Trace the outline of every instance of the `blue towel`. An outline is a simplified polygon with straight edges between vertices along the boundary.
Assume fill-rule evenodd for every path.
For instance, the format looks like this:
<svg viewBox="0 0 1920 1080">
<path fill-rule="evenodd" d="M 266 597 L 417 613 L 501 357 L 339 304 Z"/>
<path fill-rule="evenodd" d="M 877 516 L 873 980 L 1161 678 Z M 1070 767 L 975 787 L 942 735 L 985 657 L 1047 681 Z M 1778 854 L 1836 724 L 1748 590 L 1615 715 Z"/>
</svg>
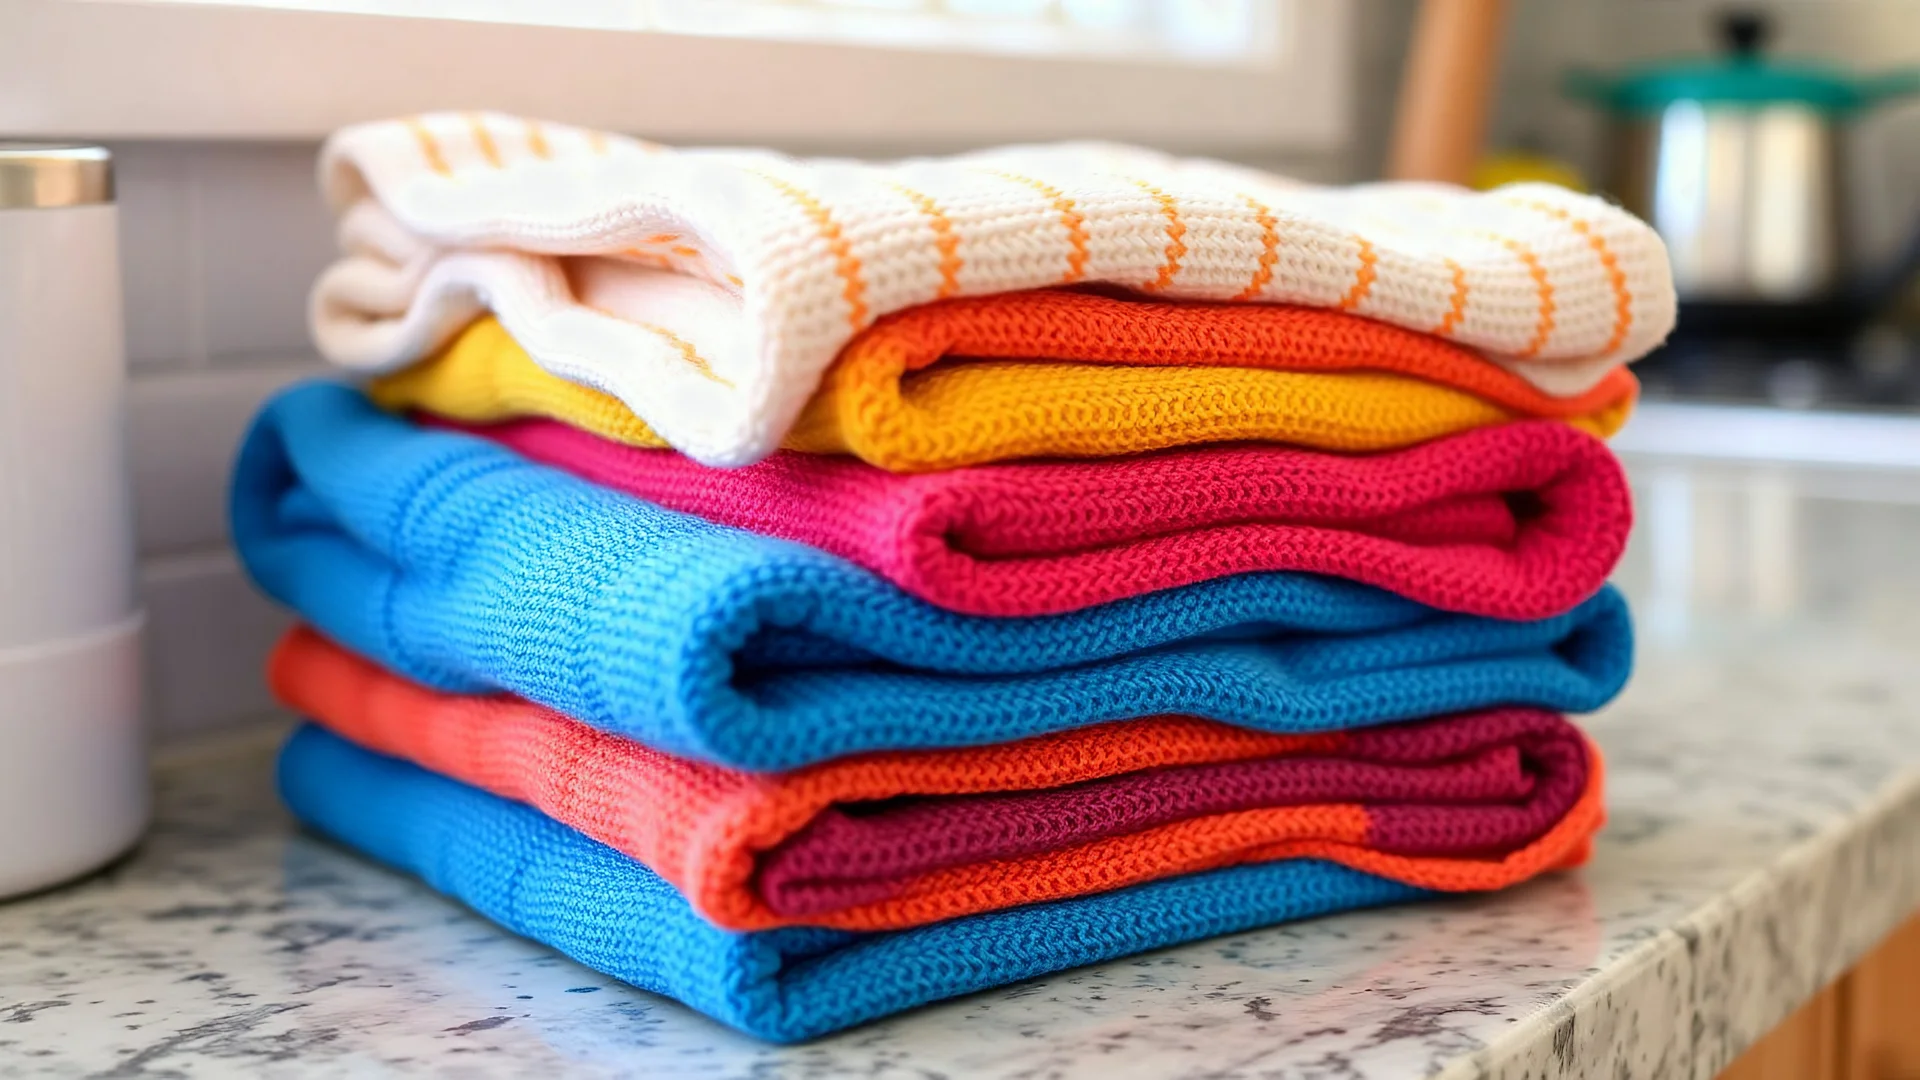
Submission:
<svg viewBox="0 0 1920 1080">
<path fill-rule="evenodd" d="M 232 498 L 232 531 L 242 561 L 259 584 L 335 641 L 417 682 L 461 694 L 506 690 L 664 750 L 751 770 L 785 769 L 860 751 L 981 745 L 1109 720 L 1177 712 L 1281 732 L 1335 728 L 1515 703 L 1576 712 L 1598 708 L 1620 689 L 1631 663 L 1626 606 L 1610 587 L 1563 617 L 1526 623 L 1444 614 L 1365 585 L 1301 573 L 1239 575 L 1051 617 L 1011 619 L 965 616 L 934 608 L 846 561 L 801 545 L 709 523 L 583 481 L 466 434 L 425 430 L 378 410 L 353 388 L 320 382 L 284 391 L 258 416 L 239 454 Z"/>
<path fill-rule="evenodd" d="M 1269 862 L 1167 879 L 1108 893 L 966 917 L 903 931 L 869 934 L 806 928 L 743 933 L 720 930 L 696 915 L 677 891 L 643 865 L 528 808 L 356 746 L 309 724 L 296 731 L 280 755 L 279 780 L 284 799 L 304 823 L 461 901 L 505 927 L 635 986 L 667 995 L 736 1028 L 772 1041 L 799 1041 L 940 999 L 1151 949 L 1288 920 L 1434 894 L 1318 860 Z"/>
</svg>

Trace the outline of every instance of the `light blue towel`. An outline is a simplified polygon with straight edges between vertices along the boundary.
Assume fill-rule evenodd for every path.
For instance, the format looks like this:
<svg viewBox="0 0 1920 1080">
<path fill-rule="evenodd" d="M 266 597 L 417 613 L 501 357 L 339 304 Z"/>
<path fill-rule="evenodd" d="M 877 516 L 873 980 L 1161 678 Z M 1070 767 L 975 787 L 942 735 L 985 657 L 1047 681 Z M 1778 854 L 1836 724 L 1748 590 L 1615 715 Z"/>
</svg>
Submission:
<svg viewBox="0 0 1920 1080">
<path fill-rule="evenodd" d="M 1364 585 L 1307 574 L 1238 575 L 1056 616 L 1012 619 L 963 616 L 932 607 L 836 556 L 672 512 L 529 462 L 483 439 L 420 428 L 380 411 L 349 387 L 318 382 L 286 390 L 263 409 L 240 451 L 232 500 L 232 531 L 242 560 L 259 585 L 336 641 L 415 681 L 458 693 L 507 690 L 660 749 L 752 770 L 784 769 L 860 751 L 990 744 L 1107 720 L 1180 712 L 1278 732 L 1333 729 L 1513 703 L 1577 712 L 1597 708 L 1617 692 L 1630 670 L 1630 628 L 1623 600 L 1608 588 L 1565 616 L 1525 624 L 1442 613 Z"/>
<path fill-rule="evenodd" d="M 1316 859 L 1270 862 L 1172 878 L 1102 894 L 981 914 L 897 932 L 868 934 L 807 928 L 741 933 L 719 930 L 694 913 L 679 892 L 641 864 L 528 808 L 355 746 L 310 724 L 296 731 L 280 756 L 280 790 L 295 814 L 309 825 L 458 899 L 492 920 L 628 983 L 669 996 L 749 1034 L 780 1042 L 806 1039 L 932 1001 L 1155 948 L 1287 920 L 1433 894 Z"/>
</svg>

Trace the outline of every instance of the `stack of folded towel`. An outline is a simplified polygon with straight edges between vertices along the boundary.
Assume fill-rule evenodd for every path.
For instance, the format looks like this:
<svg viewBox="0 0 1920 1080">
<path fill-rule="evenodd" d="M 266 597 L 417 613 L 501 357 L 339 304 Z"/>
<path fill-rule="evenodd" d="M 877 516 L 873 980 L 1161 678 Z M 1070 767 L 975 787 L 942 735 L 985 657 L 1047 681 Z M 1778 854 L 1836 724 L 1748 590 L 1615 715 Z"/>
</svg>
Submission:
<svg viewBox="0 0 1920 1080">
<path fill-rule="evenodd" d="M 1310 187 L 1223 165 L 1100 145 L 1020 148 L 879 166 L 741 151 L 689 151 L 489 114 L 453 114 L 354 126 L 329 142 L 321 168 L 346 252 L 314 291 L 315 337 L 331 360 L 373 374 L 365 390 L 319 383 L 283 392 L 259 416 L 237 463 L 232 530 L 251 575 L 304 619 L 270 663 L 275 693 L 309 719 L 283 750 L 280 785 L 302 821 L 587 964 L 771 1040 L 803 1039 L 944 997 L 1190 939 L 1353 907 L 1507 885 L 1584 860 L 1602 819 L 1600 758 L 1563 713 L 1595 709 L 1618 692 L 1631 666 L 1628 613 L 1606 582 L 1630 528 L 1628 488 L 1603 443 L 1631 409 L 1636 384 L 1623 366 L 1662 339 L 1674 316 L 1664 252 L 1650 229 L 1601 202 L 1540 185 L 1476 194 L 1432 186 Z"/>
</svg>

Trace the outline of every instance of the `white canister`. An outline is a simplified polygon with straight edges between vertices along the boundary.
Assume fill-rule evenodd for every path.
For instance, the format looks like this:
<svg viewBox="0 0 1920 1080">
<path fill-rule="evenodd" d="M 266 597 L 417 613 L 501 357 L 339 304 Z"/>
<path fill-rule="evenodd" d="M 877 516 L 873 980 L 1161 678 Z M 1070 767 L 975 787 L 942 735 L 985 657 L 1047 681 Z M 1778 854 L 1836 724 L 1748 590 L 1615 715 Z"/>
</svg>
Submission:
<svg viewBox="0 0 1920 1080">
<path fill-rule="evenodd" d="M 141 614 L 136 596 L 132 517 L 125 443 L 125 382 L 117 228 L 110 156 L 99 147 L 0 144 L 0 822 L 0 897 L 35 890 L 93 870 L 132 846 L 147 825 L 150 800 L 141 700 Z"/>
</svg>

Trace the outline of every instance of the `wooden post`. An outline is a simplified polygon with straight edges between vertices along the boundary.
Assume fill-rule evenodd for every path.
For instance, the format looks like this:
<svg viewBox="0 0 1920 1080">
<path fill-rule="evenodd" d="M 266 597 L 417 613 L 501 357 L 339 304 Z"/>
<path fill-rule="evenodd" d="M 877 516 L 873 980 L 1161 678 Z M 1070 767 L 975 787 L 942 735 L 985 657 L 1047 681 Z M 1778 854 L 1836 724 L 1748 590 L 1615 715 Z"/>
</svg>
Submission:
<svg viewBox="0 0 1920 1080">
<path fill-rule="evenodd" d="M 1414 28 L 1400 91 L 1388 161 L 1388 178 L 1467 183 L 1483 150 L 1491 92 L 1497 77 L 1508 0 L 1422 0 Z"/>
</svg>

